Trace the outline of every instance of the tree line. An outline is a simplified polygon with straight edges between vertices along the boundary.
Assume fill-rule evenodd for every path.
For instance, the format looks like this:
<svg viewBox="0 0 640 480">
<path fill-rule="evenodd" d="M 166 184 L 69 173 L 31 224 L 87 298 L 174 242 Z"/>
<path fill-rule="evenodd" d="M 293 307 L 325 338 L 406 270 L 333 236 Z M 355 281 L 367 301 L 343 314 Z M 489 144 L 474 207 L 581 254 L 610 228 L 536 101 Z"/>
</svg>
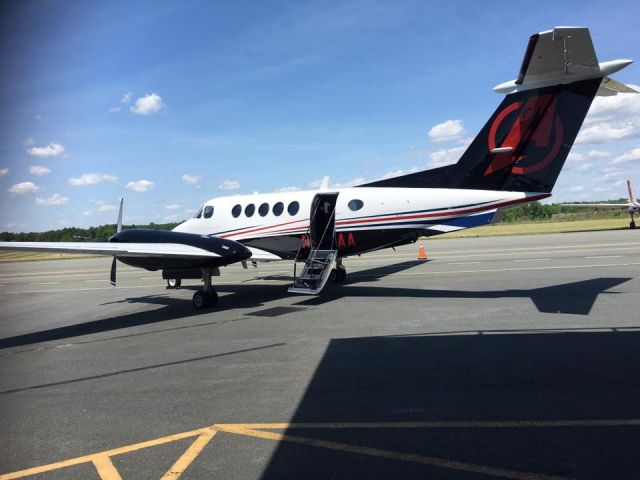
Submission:
<svg viewBox="0 0 640 480">
<path fill-rule="evenodd" d="M 110 237 L 116 233 L 116 224 L 106 224 L 104 225 L 86 228 L 71 227 L 43 232 L 26 232 L 20 233 L 0 232 L 0 241 L 50 241 L 73 242 L 80 242 L 84 241 L 99 242 L 107 241 Z M 123 230 L 127 229 L 138 228 L 160 230 L 172 230 L 178 223 L 157 224 L 152 222 L 146 225 L 123 225 Z"/>
</svg>

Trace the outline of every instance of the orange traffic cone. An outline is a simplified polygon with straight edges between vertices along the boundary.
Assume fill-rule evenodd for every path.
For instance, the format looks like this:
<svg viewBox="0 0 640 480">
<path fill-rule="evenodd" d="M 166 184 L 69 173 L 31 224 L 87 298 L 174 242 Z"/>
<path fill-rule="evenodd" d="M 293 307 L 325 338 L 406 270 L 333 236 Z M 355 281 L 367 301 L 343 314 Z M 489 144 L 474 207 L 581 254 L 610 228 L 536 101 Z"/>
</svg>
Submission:
<svg viewBox="0 0 640 480">
<path fill-rule="evenodd" d="M 418 255 L 417 259 L 420 260 L 427 260 L 427 258 L 424 246 L 425 245 L 421 244 L 419 246 Z"/>
</svg>

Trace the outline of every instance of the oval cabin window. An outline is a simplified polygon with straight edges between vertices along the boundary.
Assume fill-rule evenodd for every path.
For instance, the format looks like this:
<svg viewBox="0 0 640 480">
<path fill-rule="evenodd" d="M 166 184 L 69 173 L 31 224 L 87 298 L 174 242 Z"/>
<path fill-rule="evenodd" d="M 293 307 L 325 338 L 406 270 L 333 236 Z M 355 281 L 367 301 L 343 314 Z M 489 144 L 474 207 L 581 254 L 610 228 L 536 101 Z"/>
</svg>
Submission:
<svg viewBox="0 0 640 480">
<path fill-rule="evenodd" d="M 349 209 L 353 211 L 357 211 L 361 209 L 362 208 L 364 204 L 362 200 L 356 199 L 352 199 L 354 200 L 349 201 L 348 205 Z"/>
<path fill-rule="evenodd" d="M 250 204 L 245 207 L 245 215 L 248 217 L 252 217 L 255 212 L 255 206 L 254 204 Z"/>
<path fill-rule="evenodd" d="M 277 202 L 273 207 L 273 213 L 275 216 L 279 216 L 283 213 L 284 209 L 284 204 L 281 202 Z"/>
<path fill-rule="evenodd" d="M 232 216 L 235 218 L 239 217 L 242 211 L 242 209 L 241 205 L 238 204 L 234 206 L 232 210 Z"/>
<path fill-rule="evenodd" d="M 269 204 L 267 203 L 262 203 L 259 208 L 258 211 L 259 215 L 263 217 L 267 215 L 269 211 Z"/>
<path fill-rule="evenodd" d="M 292 201 L 288 206 L 287 210 L 290 215 L 293 216 L 297 214 L 299 210 L 299 203 L 296 201 Z"/>
</svg>

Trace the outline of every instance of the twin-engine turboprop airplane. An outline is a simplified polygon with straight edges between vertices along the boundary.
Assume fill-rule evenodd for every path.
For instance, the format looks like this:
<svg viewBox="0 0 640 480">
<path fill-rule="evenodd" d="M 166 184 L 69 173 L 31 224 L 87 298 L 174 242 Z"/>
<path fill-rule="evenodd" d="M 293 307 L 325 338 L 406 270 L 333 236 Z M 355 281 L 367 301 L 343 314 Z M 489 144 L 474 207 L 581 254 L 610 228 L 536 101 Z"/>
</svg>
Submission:
<svg viewBox="0 0 640 480">
<path fill-rule="evenodd" d="M 318 294 L 329 279 L 339 282 L 347 277 L 342 262 L 345 257 L 415 242 L 417 238 L 488 224 L 500 208 L 545 198 L 549 196 L 594 97 L 635 91 L 607 76 L 631 64 L 631 59 L 598 63 L 588 28 L 558 27 L 531 36 L 517 80 L 497 85 L 494 90 L 507 96 L 456 164 L 343 189 L 264 194 L 216 198 L 206 202 L 194 217 L 169 232 L 121 229 L 106 243 L 0 243 L 0 248 L 39 251 L 94 253 L 114 256 L 111 279 L 114 284 L 116 259 L 130 265 L 151 270 L 161 270 L 170 285 L 178 286 L 183 278 L 202 278 L 204 287 L 193 295 L 193 304 L 197 309 L 217 304 L 217 295 L 211 283 L 211 277 L 219 274 L 219 267 L 238 262 L 288 260 L 305 261 L 300 275 L 294 265 L 294 282 L 289 292 Z"/>
<path fill-rule="evenodd" d="M 599 208 L 604 208 L 625 209 L 630 215 L 629 229 L 636 229 L 635 216 L 636 214 L 640 214 L 640 205 L 634 194 L 631 182 L 628 178 L 627 182 L 628 198 L 628 203 L 581 203 L 573 204 L 571 203 L 561 204 L 565 206 Z"/>
</svg>

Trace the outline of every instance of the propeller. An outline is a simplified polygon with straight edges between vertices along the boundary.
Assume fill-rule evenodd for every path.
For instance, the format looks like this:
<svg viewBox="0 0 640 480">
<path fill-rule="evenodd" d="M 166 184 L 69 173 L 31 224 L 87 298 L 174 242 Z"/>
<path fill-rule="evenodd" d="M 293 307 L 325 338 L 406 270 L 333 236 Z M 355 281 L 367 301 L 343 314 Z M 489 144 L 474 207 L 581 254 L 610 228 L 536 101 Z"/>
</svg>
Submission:
<svg viewBox="0 0 640 480">
<path fill-rule="evenodd" d="M 116 287 L 116 270 L 117 258 L 118 257 L 114 256 L 112 262 L 110 273 L 110 282 L 113 287 Z M 122 228 L 123 201 L 123 198 L 121 198 L 120 203 L 118 216 L 116 230 L 116 234 L 121 232 Z"/>
</svg>

